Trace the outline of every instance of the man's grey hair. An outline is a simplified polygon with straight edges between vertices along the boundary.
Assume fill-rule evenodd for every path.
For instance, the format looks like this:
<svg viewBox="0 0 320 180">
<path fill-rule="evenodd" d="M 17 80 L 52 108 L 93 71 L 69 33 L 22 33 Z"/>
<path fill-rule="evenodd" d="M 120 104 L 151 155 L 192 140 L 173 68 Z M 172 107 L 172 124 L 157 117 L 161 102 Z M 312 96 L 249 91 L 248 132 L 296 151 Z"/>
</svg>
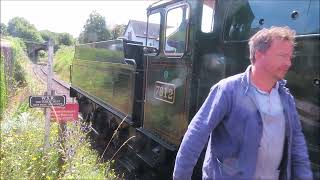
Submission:
<svg viewBox="0 0 320 180">
<path fill-rule="evenodd" d="M 287 26 L 283 27 L 276 27 L 272 26 L 270 29 L 264 28 L 259 31 L 250 38 L 249 42 L 250 60 L 252 64 L 255 62 L 255 55 L 256 51 L 262 52 L 266 52 L 270 47 L 273 40 L 276 39 L 285 40 L 291 42 L 294 47 L 295 43 L 295 38 L 296 32 L 288 27 Z"/>
</svg>

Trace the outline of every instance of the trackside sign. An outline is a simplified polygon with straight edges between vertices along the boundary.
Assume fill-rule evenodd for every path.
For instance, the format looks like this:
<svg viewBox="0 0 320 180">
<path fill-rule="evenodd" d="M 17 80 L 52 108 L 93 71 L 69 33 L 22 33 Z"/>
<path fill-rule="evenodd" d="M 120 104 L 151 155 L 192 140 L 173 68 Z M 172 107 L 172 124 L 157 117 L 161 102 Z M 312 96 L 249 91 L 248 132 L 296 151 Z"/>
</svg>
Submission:
<svg viewBox="0 0 320 180">
<path fill-rule="evenodd" d="M 65 106 L 66 102 L 66 97 L 65 95 L 59 96 L 30 96 L 29 99 L 29 106 L 32 108 L 42 108 L 54 106 Z"/>
<path fill-rule="evenodd" d="M 54 120 L 59 122 L 74 121 L 78 120 L 79 105 L 75 103 L 69 103 L 62 107 L 52 107 L 51 110 L 50 114 L 51 120 Z"/>
</svg>

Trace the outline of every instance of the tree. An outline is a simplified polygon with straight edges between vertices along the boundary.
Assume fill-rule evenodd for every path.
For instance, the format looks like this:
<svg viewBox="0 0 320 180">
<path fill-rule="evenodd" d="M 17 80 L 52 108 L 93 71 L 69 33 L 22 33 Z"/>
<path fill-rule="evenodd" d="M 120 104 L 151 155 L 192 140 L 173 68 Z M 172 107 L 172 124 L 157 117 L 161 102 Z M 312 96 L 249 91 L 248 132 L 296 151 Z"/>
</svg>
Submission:
<svg viewBox="0 0 320 180">
<path fill-rule="evenodd" d="M 25 40 L 33 41 L 38 42 L 43 42 L 43 40 L 40 34 L 35 27 L 35 26 L 28 21 L 24 18 L 20 17 L 15 17 L 8 21 L 8 31 L 10 35 L 15 37 L 19 37 Z"/>
<path fill-rule="evenodd" d="M 44 30 L 40 31 L 40 34 L 44 41 L 49 41 L 49 39 L 52 39 L 55 45 L 58 44 L 59 44 L 59 39 L 57 33 L 49 31 L 50 30 Z"/>
<path fill-rule="evenodd" d="M 69 46 L 73 44 L 74 44 L 74 40 L 72 35 L 68 33 L 59 33 L 58 36 L 59 44 L 63 44 L 64 45 Z"/>
<path fill-rule="evenodd" d="M 119 25 L 118 23 L 117 25 L 115 25 L 111 32 L 111 38 L 113 39 L 117 39 L 119 37 L 123 36 L 124 32 L 126 28 L 126 25 L 122 24 Z"/>
<path fill-rule="evenodd" d="M 7 28 L 7 26 L 3 23 L 1 23 L 0 26 L 0 33 L 3 37 L 4 36 L 8 35 Z"/>
<path fill-rule="evenodd" d="M 71 34 L 67 33 L 57 33 L 46 30 L 41 30 L 40 33 L 42 37 L 45 41 L 49 41 L 47 40 L 51 39 L 53 40 L 55 45 L 65 45 L 69 46 L 73 44 L 74 42 L 73 36 Z"/>
<path fill-rule="evenodd" d="M 58 34 L 54 32 L 52 32 L 48 30 L 43 30 L 38 32 L 40 33 L 40 34 L 43 40 L 47 42 L 50 38 L 53 41 L 54 45 L 54 52 L 55 52 L 60 48 L 60 44 Z"/>
<path fill-rule="evenodd" d="M 106 23 L 105 18 L 95 11 L 94 11 L 89 15 L 89 19 L 87 19 L 86 23 L 84 26 L 84 30 L 80 33 L 79 38 L 79 42 L 83 43 L 100 41 L 104 41 L 110 39 L 110 33 L 106 26 Z"/>
</svg>

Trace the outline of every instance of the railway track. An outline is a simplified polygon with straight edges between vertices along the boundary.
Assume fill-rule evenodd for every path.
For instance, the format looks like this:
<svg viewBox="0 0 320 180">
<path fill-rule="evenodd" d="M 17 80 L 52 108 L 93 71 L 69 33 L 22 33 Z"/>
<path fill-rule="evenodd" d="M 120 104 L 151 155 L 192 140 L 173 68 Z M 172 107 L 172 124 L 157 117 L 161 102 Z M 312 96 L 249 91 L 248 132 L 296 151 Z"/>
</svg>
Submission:
<svg viewBox="0 0 320 180">
<path fill-rule="evenodd" d="M 53 80 L 52 86 L 52 90 L 54 90 L 56 95 L 66 95 L 67 99 L 67 102 L 72 102 L 73 100 L 74 99 L 69 97 L 69 93 L 70 85 L 67 83 L 60 80 L 54 75 L 53 74 L 52 82 Z M 40 64 L 34 64 L 33 67 L 33 71 L 35 75 L 39 80 L 41 83 L 46 84 L 47 84 L 47 76 L 46 65 Z"/>
<path fill-rule="evenodd" d="M 53 77 L 53 81 L 56 83 L 57 83 L 63 87 L 69 90 L 70 90 L 70 85 L 67 83 L 58 79 L 55 77 Z M 47 73 L 43 66 L 40 67 L 40 68 L 43 73 L 47 75 Z"/>
</svg>

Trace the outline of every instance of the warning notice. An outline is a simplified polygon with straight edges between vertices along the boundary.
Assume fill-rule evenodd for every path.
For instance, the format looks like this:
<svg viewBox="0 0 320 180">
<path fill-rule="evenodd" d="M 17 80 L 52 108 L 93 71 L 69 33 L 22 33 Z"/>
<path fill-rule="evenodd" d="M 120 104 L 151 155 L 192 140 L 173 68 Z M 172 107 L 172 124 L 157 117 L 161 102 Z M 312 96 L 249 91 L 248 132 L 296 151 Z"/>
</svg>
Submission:
<svg viewBox="0 0 320 180">
<path fill-rule="evenodd" d="M 55 106 L 65 106 L 66 102 L 66 96 L 64 95 L 60 96 L 30 96 L 29 99 L 29 105 L 31 108 L 35 108 L 36 107 L 41 108 Z"/>
<path fill-rule="evenodd" d="M 57 121 L 61 122 L 60 121 L 64 122 L 69 121 L 74 121 L 78 120 L 79 105 L 75 103 L 71 103 L 73 104 L 67 104 L 63 107 L 55 107 L 51 108 L 51 112 L 50 117 L 51 115 L 51 120 Z"/>
</svg>

